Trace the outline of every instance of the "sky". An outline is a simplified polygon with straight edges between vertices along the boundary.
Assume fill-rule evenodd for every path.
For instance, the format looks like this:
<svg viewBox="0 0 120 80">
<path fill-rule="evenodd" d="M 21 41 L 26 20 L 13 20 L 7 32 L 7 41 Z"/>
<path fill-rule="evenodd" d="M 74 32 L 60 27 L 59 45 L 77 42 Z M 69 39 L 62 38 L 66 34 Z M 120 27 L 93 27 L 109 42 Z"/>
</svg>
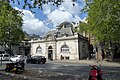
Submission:
<svg viewBox="0 0 120 80">
<path fill-rule="evenodd" d="M 37 12 L 33 14 L 29 9 L 29 8 L 24 9 L 22 8 L 23 4 L 23 1 L 25 0 L 20 0 L 21 5 L 19 5 L 16 3 L 11 3 L 12 7 L 23 12 L 23 14 L 24 14 L 22 18 L 23 18 L 23 31 L 25 31 L 29 34 L 34 34 L 42 36 L 51 29 L 55 29 L 56 27 L 56 26 L 65 21 L 74 22 L 84 21 L 87 15 L 87 14 L 88 13 L 84 14 L 79 11 L 85 6 L 84 0 L 77 0 L 77 2 L 76 2 L 72 2 L 72 0 L 67 0 L 57 7 L 58 6 L 52 6 L 54 5 L 50 3 L 48 4 L 44 4 L 43 6 L 43 10 L 37 9 L 33 9 L 34 12 Z M 73 7 L 73 3 L 76 5 L 74 6 Z M 31 0 L 27 0 L 29 1 Z"/>
</svg>

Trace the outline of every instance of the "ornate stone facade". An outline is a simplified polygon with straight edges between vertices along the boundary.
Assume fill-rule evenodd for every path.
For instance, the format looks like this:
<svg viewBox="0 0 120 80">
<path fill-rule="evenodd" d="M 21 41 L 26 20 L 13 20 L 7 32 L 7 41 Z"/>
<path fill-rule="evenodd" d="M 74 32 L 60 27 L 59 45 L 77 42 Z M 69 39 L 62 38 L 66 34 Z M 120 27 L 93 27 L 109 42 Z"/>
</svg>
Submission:
<svg viewBox="0 0 120 80">
<path fill-rule="evenodd" d="M 40 55 L 44 56 L 49 60 L 76 60 L 85 59 L 89 57 L 88 46 L 89 43 L 87 38 L 82 36 L 82 35 L 77 34 L 79 33 L 74 32 L 73 26 L 74 25 L 68 22 L 62 22 L 64 23 L 60 24 L 56 30 L 49 31 L 42 39 L 34 40 L 32 40 L 30 41 L 31 45 L 31 49 L 30 53 L 32 56 L 36 55 Z"/>
</svg>

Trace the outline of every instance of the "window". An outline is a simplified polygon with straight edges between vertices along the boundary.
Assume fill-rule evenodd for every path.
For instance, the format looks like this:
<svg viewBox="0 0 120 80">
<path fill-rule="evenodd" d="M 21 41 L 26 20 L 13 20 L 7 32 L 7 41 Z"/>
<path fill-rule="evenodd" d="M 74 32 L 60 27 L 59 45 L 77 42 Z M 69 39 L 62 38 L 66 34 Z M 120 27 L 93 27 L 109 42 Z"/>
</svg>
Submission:
<svg viewBox="0 0 120 80">
<path fill-rule="evenodd" d="M 67 60 L 69 60 L 69 56 L 68 56 L 64 58 Z"/>
<path fill-rule="evenodd" d="M 69 53 L 69 47 L 67 45 L 63 45 L 61 48 L 61 52 L 65 53 Z"/>
<path fill-rule="evenodd" d="M 42 49 L 39 45 L 36 50 L 36 53 L 42 53 Z"/>
</svg>

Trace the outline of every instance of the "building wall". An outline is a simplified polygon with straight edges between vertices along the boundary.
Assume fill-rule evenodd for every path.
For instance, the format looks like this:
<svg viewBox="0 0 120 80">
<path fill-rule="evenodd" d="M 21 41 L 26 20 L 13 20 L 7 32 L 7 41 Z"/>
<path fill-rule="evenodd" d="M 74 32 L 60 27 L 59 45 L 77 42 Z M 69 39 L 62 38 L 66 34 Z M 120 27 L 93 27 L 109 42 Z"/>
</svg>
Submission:
<svg viewBox="0 0 120 80">
<path fill-rule="evenodd" d="M 88 57 L 88 46 L 87 48 L 88 42 L 86 41 L 88 41 L 86 37 L 85 39 L 86 35 L 86 33 L 85 31 L 83 35 L 81 35 L 74 31 L 73 27 L 75 27 L 75 25 L 69 22 L 64 22 L 57 26 L 58 29 L 57 30 L 47 31 L 49 32 L 45 34 L 44 39 L 42 39 L 38 41 L 33 41 L 31 45 L 31 54 L 34 55 L 42 55 L 46 57 L 48 60 L 51 55 L 48 55 L 52 53 L 52 57 L 50 57 L 54 60 L 77 60 L 84 59 Z M 36 49 L 39 46 L 39 44 L 42 49 L 43 54 L 37 54 L 35 53 Z M 49 48 L 50 47 L 52 48 Z"/>
<path fill-rule="evenodd" d="M 70 60 L 78 60 L 79 58 L 78 53 L 79 55 L 78 48 L 78 40 L 76 39 L 69 40 L 71 39 L 67 40 L 61 40 L 57 42 L 57 59 L 61 59 L 61 54 L 63 58 L 64 56 L 64 60 L 66 60 L 66 57 L 69 57 Z M 67 53 L 65 53 L 61 52 L 61 47 L 66 44 L 69 48 L 69 52 Z"/>
<path fill-rule="evenodd" d="M 88 52 L 87 41 L 80 39 L 82 40 L 78 40 L 78 36 L 76 34 L 75 36 L 63 37 L 56 38 L 56 40 L 45 40 L 33 41 L 31 44 L 31 55 L 42 55 L 46 57 L 48 60 L 48 49 L 51 45 L 52 49 L 52 59 L 55 60 L 61 60 L 61 59 L 61 55 L 63 57 L 62 59 L 65 60 L 75 60 L 84 59 L 88 57 Z M 66 52 L 61 52 L 61 48 L 63 45 L 67 45 L 69 48 L 69 52 L 65 53 Z M 37 46 L 38 47 L 40 46 L 42 49 L 42 53 L 36 53 Z"/>
<path fill-rule="evenodd" d="M 45 43 L 41 42 L 36 42 L 38 43 L 32 43 L 31 46 L 31 50 L 30 54 L 34 56 L 35 55 L 41 55 L 46 56 L 46 43 L 44 42 Z M 42 53 L 36 53 L 37 46 L 38 48 L 40 46 L 42 49 Z"/>
<path fill-rule="evenodd" d="M 5 50 L 3 45 L 0 45 L 0 51 L 4 51 Z"/>
<path fill-rule="evenodd" d="M 11 46 L 11 50 L 13 54 L 18 54 L 19 52 L 19 46 Z M 0 45 L 0 51 L 5 51 L 5 49 L 4 45 Z"/>
<path fill-rule="evenodd" d="M 19 46 L 12 46 L 11 49 L 14 55 L 19 54 Z"/>
<path fill-rule="evenodd" d="M 52 58 L 53 60 L 57 59 L 56 56 L 57 55 L 56 50 L 56 42 L 54 41 L 47 41 L 46 43 L 45 41 L 46 48 L 45 46 L 46 50 L 45 48 L 46 53 L 46 57 L 48 60 L 48 50 L 50 49 L 47 49 L 51 46 L 52 47 L 51 51 L 52 49 Z"/>
</svg>

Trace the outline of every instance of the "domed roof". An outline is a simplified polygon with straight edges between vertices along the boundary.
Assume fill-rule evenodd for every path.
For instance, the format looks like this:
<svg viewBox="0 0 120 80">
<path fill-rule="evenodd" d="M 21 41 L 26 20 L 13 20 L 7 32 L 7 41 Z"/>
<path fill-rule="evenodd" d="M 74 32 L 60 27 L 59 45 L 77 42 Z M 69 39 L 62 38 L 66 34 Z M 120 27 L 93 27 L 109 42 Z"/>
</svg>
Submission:
<svg viewBox="0 0 120 80">
<path fill-rule="evenodd" d="M 73 26 L 72 23 L 66 21 L 62 23 L 58 26 L 58 27 L 62 28 L 64 25 L 64 28 L 71 27 Z"/>
</svg>

